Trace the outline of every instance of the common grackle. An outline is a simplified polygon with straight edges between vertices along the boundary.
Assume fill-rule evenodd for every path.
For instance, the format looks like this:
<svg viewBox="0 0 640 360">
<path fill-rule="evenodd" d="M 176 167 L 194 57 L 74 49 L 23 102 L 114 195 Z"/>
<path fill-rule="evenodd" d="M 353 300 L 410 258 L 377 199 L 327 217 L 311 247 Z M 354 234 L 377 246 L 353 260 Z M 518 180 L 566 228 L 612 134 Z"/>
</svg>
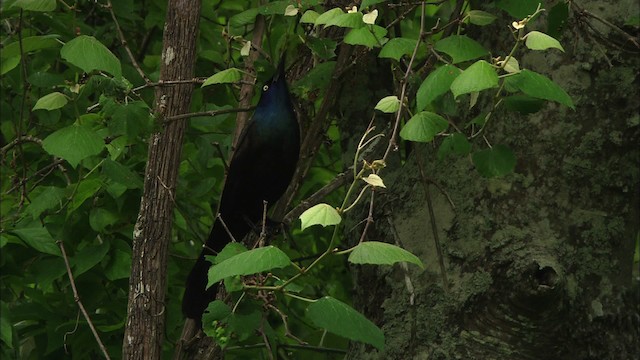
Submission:
<svg viewBox="0 0 640 360">
<path fill-rule="evenodd" d="M 208 271 L 210 264 L 204 257 L 220 252 L 231 240 L 229 231 L 235 240 L 240 241 L 254 227 L 261 223 L 265 200 L 270 206 L 282 196 L 292 178 L 299 155 L 300 139 L 299 126 L 292 105 L 285 78 L 284 63 L 282 59 L 274 76 L 263 86 L 261 96 L 253 116 L 246 126 L 241 136 L 236 150 L 230 162 L 227 178 L 223 189 L 219 211 L 221 217 L 229 232 L 224 227 L 220 220 L 216 218 L 206 244 L 187 279 L 182 306 L 183 312 L 187 318 L 194 319 L 201 327 L 201 318 L 208 304 L 215 299 L 217 284 L 206 289 Z"/>
</svg>

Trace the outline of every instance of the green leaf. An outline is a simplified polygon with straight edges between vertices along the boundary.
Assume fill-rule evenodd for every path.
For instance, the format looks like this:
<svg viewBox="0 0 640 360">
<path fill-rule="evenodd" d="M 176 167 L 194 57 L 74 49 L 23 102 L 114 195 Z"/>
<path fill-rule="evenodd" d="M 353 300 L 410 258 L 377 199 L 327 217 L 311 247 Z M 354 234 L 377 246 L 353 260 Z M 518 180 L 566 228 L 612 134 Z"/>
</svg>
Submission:
<svg viewBox="0 0 640 360">
<path fill-rule="evenodd" d="M 405 125 L 400 132 L 400 137 L 407 141 L 424 142 L 431 142 L 437 134 L 447 129 L 450 124 L 441 116 L 431 112 L 423 111 L 413 116 Z"/>
<path fill-rule="evenodd" d="M 460 95 L 473 92 L 478 92 L 487 89 L 497 87 L 499 79 L 495 69 L 490 64 L 483 60 L 479 60 L 470 66 L 459 75 L 451 84 L 451 91 L 456 99 Z"/>
<path fill-rule="evenodd" d="M 216 265 L 212 266 L 209 270 L 208 275 L 208 287 L 230 276 L 242 275 L 246 275 L 258 273 L 276 268 L 282 268 L 291 264 L 291 261 L 287 255 L 279 249 L 273 246 L 266 246 L 268 247 L 259 248 L 247 251 L 225 260 Z"/>
<path fill-rule="evenodd" d="M 242 78 L 242 71 L 236 68 L 230 68 L 219 72 L 211 76 L 205 80 L 201 87 L 203 87 L 214 84 L 229 83 L 234 83 L 240 81 Z"/>
<path fill-rule="evenodd" d="M 43 253 L 57 256 L 61 256 L 61 252 L 56 242 L 45 227 L 31 227 L 27 228 L 20 228 L 9 231 L 17 236 L 29 246 L 38 251 Z"/>
<path fill-rule="evenodd" d="M 306 10 L 302 16 L 301 15 L 300 23 L 309 23 L 314 24 L 317 19 L 320 15 L 320 14 L 313 10 Z"/>
<path fill-rule="evenodd" d="M 363 0 L 361 4 L 361 8 L 365 8 L 369 6 L 384 2 L 389 1 L 387 0 Z"/>
<path fill-rule="evenodd" d="M 348 13 L 340 14 L 330 19 L 326 22 L 325 27 L 336 26 L 346 28 L 360 28 L 365 25 L 362 19 L 363 18 L 363 14 L 359 12 Z"/>
<path fill-rule="evenodd" d="M 513 17 L 517 19 L 522 19 L 532 14 L 536 11 L 538 4 L 542 1 L 538 0 L 499 0 L 495 3 L 497 7 L 506 11 Z"/>
<path fill-rule="evenodd" d="M 393 95 L 394 96 L 388 96 L 383 98 L 379 101 L 375 107 L 375 110 L 378 110 L 385 113 L 392 113 L 396 112 L 399 108 L 400 102 L 397 96 Z"/>
<path fill-rule="evenodd" d="M 383 58 L 391 58 L 399 61 L 402 56 L 412 54 L 418 40 L 413 39 L 403 38 L 393 38 L 386 43 L 381 50 L 378 57 Z"/>
<path fill-rule="evenodd" d="M 74 275 L 76 278 L 92 268 L 103 260 L 107 254 L 110 248 L 109 244 L 110 243 L 106 241 L 96 246 L 88 246 L 78 252 L 70 259 L 70 263 L 74 270 Z"/>
<path fill-rule="evenodd" d="M 488 25 L 494 22 L 498 18 L 494 15 L 480 10 L 472 10 L 467 13 L 470 23 L 475 25 L 482 26 Z"/>
<path fill-rule="evenodd" d="M 471 145 L 463 134 L 457 133 L 453 133 L 445 138 L 439 148 L 437 155 L 439 160 L 443 160 L 448 156 L 452 154 L 463 156 L 469 154 L 471 150 Z"/>
<path fill-rule="evenodd" d="M 60 43 L 55 39 L 59 38 L 59 35 L 51 34 L 52 35 L 34 36 L 26 37 L 22 39 L 22 51 L 26 54 L 34 51 L 48 48 L 52 48 L 60 46 Z M 0 53 L 0 58 L 5 59 L 22 56 L 21 55 L 20 41 L 15 41 L 5 46 Z"/>
<path fill-rule="evenodd" d="M 78 208 L 88 199 L 93 197 L 102 186 L 102 182 L 98 179 L 94 178 L 92 178 L 85 180 L 81 181 L 75 190 L 75 193 L 67 209 L 67 213 L 70 214 Z"/>
<path fill-rule="evenodd" d="M 527 114 L 534 113 L 540 110 L 544 104 L 544 100 L 531 97 L 524 95 L 514 95 L 503 98 L 503 103 L 506 109 L 512 111 L 516 111 L 522 114 Z"/>
<path fill-rule="evenodd" d="M 32 200 L 25 212 L 30 214 L 34 220 L 41 215 L 44 211 L 55 208 L 56 206 L 60 207 L 63 205 L 64 195 L 64 189 L 52 186 L 45 186 L 37 188 L 29 194 Z"/>
<path fill-rule="evenodd" d="M 418 90 L 416 96 L 416 103 L 417 111 L 421 111 L 429 104 L 444 94 L 449 90 L 452 83 L 463 71 L 454 66 L 448 64 L 438 68 L 429 74 L 425 80 L 423 81 Z"/>
<path fill-rule="evenodd" d="M 556 48 L 564 52 L 564 50 L 560 43 L 557 40 L 550 36 L 541 32 L 535 31 L 530 31 L 525 37 L 525 44 L 529 49 L 534 50 L 545 50 L 551 48 Z"/>
<path fill-rule="evenodd" d="M 61 108 L 66 105 L 68 101 L 66 96 L 59 92 L 54 92 L 39 98 L 32 110 L 36 110 L 40 109 L 47 110 L 53 110 Z"/>
<path fill-rule="evenodd" d="M 574 106 L 570 96 L 558 85 L 549 79 L 542 75 L 529 70 L 523 70 L 516 75 L 510 76 L 505 79 L 506 85 L 519 90 L 525 94 L 532 97 L 547 100 L 555 101 L 574 109 Z"/>
<path fill-rule="evenodd" d="M 142 188 L 143 184 L 142 180 L 139 175 L 132 171 L 127 167 L 119 163 L 113 161 L 109 159 L 105 159 L 102 165 L 103 173 L 106 177 L 116 182 L 126 186 L 129 190 L 130 189 Z"/>
<path fill-rule="evenodd" d="M 60 53 L 63 59 L 78 67 L 87 73 L 96 70 L 105 71 L 117 77 L 121 77 L 121 64 L 117 57 L 106 47 L 94 37 L 85 35 L 81 35 L 68 42 L 61 48 Z"/>
<path fill-rule="evenodd" d="M 112 243 L 112 250 L 110 253 L 110 260 L 104 271 L 105 276 L 111 281 L 128 278 L 131 276 L 131 266 L 132 258 L 130 246 L 126 242 L 119 240 Z"/>
<path fill-rule="evenodd" d="M 321 58 L 326 60 L 332 58 L 336 55 L 335 52 L 337 46 L 336 42 L 330 39 L 326 38 L 318 38 L 310 36 L 305 39 L 305 43 L 315 54 Z"/>
<path fill-rule="evenodd" d="M 211 325 L 215 321 L 219 321 L 223 320 L 232 314 L 231 307 L 222 301 L 220 300 L 215 300 L 208 305 L 202 319 L 203 324 Z M 208 336 L 215 337 L 215 332 L 210 332 L 212 333 L 207 333 Z M 205 326 L 206 331 L 207 326 Z"/>
<path fill-rule="evenodd" d="M 76 124 L 60 129 L 51 134 L 43 140 L 43 147 L 45 151 L 50 154 L 65 159 L 75 168 L 80 161 L 90 156 L 99 154 L 104 147 L 104 142 L 101 136 L 100 136 L 89 127 L 84 125 L 74 125 Z"/>
<path fill-rule="evenodd" d="M 398 262 L 405 262 L 412 263 L 424 270 L 424 265 L 420 259 L 411 253 L 399 247 L 392 244 L 381 242 L 371 241 L 367 241 L 361 243 L 355 247 L 348 257 L 349 262 L 356 264 L 369 264 L 392 265 Z"/>
<path fill-rule="evenodd" d="M 292 90 L 297 94 L 305 98 L 309 97 L 309 94 L 316 91 L 325 89 L 328 85 L 331 79 L 336 63 L 335 61 L 329 61 L 317 65 L 293 85 Z"/>
<path fill-rule="evenodd" d="M 384 336 L 383 331 L 361 314 L 351 307 L 344 303 L 331 297 L 326 296 L 309 305 L 306 311 L 306 316 L 317 326 L 337 335 L 353 340 L 371 344 L 381 351 L 384 349 Z"/>
<path fill-rule="evenodd" d="M 0 63 L 0 75 L 3 75 L 15 68 L 17 67 L 17 66 L 20 62 L 21 56 L 13 56 L 15 57 L 6 58 L 6 60 L 4 57 Z"/>
<path fill-rule="evenodd" d="M 335 208 L 327 204 L 322 203 L 314 206 L 310 208 L 305 211 L 300 215 L 301 225 L 301 231 L 311 226 L 316 225 L 321 225 L 324 227 L 332 225 L 338 225 L 341 221 L 341 217 Z"/>
<path fill-rule="evenodd" d="M 569 15 L 568 7 L 567 3 L 563 2 L 559 2 L 554 6 L 550 10 L 547 17 L 547 34 L 555 38 L 561 38 L 562 33 L 566 27 Z"/>
<path fill-rule="evenodd" d="M 452 59 L 453 64 L 475 59 L 481 57 L 488 55 L 488 51 L 484 47 L 474 40 L 464 35 L 453 35 L 442 39 L 435 44 L 434 49 L 449 55 Z"/>
<path fill-rule="evenodd" d="M 10 7 L 18 7 L 28 11 L 43 12 L 48 12 L 56 10 L 56 0 L 16 0 Z"/>
<path fill-rule="evenodd" d="M 119 215 L 108 210 L 104 208 L 92 208 L 90 214 L 89 219 L 89 223 L 92 229 L 98 232 L 102 232 L 109 226 L 116 224 L 119 220 Z"/>
<path fill-rule="evenodd" d="M 511 149 L 504 145 L 498 144 L 489 149 L 482 150 L 474 153 L 472 156 L 473 162 L 476 168 L 481 175 L 488 178 L 498 177 L 512 173 L 514 171 L 516 163 L 516 159 Z"/>
<path fill-rule="evenodd" d="M 212 264 L 218 264 L 228 259 L 244 252 L 249 251 L 244 244 L 237 242 L 231 242 L 224 247 L 218 254 L 217 256 L 206 256 L 210 260 Z"/>
<path fill-rule="evenodd" d="M 0 301 L 0 337 L 5 344 L 9 349 L 13 349 L 13 344 L 12 340 L 13 330 L 10 318 L 10 313 L 8 305 L 4 301 Z"/>
<path fill-rule="evenodd" d="M 318 16 L 316 19 L 315 24 L 316 26 L 320 25 L 324 25 L 336 17 L 341 15 L 344 14 L 343 10 L 339 8 L 333 8 L 333 9 L 326 11 Z"/>
<path fill-rule="evenodd" d="M 345 43 L 352 45 L 361 45 L 365 46 L 369 48 L 378 47 L 384 44 L 388 40 L 384 37 L 387 33 L 387 30 L 384 28 L 377 25 L 371 25 L 364 27 L 350 30 L 348 34 L 344 38 Z"/>
<path fill-rule="evenodd" d="M 252 8 L 238 14 L 232 16 L 229 20 L 229 25 L 232 27 L 239 27 L 251 24 L 253 24 L 258 13 L 258 8 Z"/>
</svg>

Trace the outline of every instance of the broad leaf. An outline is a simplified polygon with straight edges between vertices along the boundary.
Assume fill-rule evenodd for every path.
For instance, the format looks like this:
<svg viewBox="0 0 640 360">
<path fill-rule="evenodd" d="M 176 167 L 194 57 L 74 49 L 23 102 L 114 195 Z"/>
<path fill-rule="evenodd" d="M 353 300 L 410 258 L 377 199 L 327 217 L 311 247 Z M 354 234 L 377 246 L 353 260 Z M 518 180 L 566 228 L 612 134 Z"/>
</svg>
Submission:
<svg viewBox="0 0 640 360">
<path fill-rule="evenodd" d="M 324 25 L 336 17 L 344 14 L 344 12 L 339 8 L 334 8 L 332 9 L 327 11 L 321 14 L 317 17 L 315 21 L 315 25 Z"/>
<path fill-rule="evenodd" d="M 430 73 L 420 86 L 416 95 L 416 101 L 417 111 L 421 111 L 429 104 L 442 95 L 449 91 L 451 84 L 462 71 L 455 66 L 447 64 L 438 68 L 434 71 Z"/>
<path fill-rule="evenodd" d="M 87 73 L 96 70 L 105 71 L 117 77 L 121 77 L 121 64 L 117 57 L 97 39 L 91 36 L 81 35 L 68 42 L 61 48 L 60 53 L 63 59 L 78 67 Z"/>
<path fill-rule="evenodd" d="M 51 235 L 45 227 L 30 227 L 26 228 L 20 228 L 9 231 L 17 236 L 28 245 L 38 251 L 43 253 L 58 256 L 62 256 L 58 245 Z"/>
<path fill-rule="evenodd" d="M 523 93 L 532 97 L 541 99 L 555 101 L 574 109 L 574 106 L 570 96 L 558 85 L 554 82 L 542 75 L 529 70 L 523 70 L 515 75 L 507 77 L 505 80 L 507 85 L 523 92 Z"/>
<path fill-rule="evenodd" d="M 70 262 L 73 267 L 75 277 L 79 276 L 92 268 L 103 260 L 107 254 L 110 248 L 109 242 L 104 242 L 96 246 L 89 246 L 76 253 L 70 260 Z"/>
<path fill-rule="evenodd" d="M 400 102 L 397 96 L 393 95 L 394 96 L 388 96 L 383 98 L 379 101 L 375 107 L 375 110 L 378 110 L 385 113 L 392 113 L 396 112 L 399 108 Z"/>
<path fill-rule="evenodd" d="M 51 186 L 39 186 L 30 194 L 31 202 L 25 211 L 35 219 L 40 216 L 43 212 L 50 209 L 63 207 L 64 199 L 64 189 L 62 188 Z"/>
<path fill-rule="evenodd" d="M 66 105 L 68 101 L 66 96 L 59 92 L 53 92 L 42 97 L 37 101 L 32 110 L 37 110 L 41 109 L 46 110 L 53 110 L 61 108 Z"/>
<path fill-rule="evenodd" d="M 377 25 L 372 25 L 350 30 L 348 34 L 344 37 L 344 42 L 351 45 L 361 45 L 365 46 L 369 48 L 378 47 L 384 45 L 388 39 L 384 37 L 388 34 L 386 29 Z"/>
<path fill-rule="evenodd" d="M 240 69 L 234 68 L 230 68 L 219 72 L 211 76 L 205 80 L 201 87 L 203 87 L 214 84 L 227 83 L 234 83 L 240 81 L 242 78 L 242 73 Z"/>
<path fill-rule="evenodd" d="M 328 20 L 325 25 L 326 27 L 335 26 L 346 28 L 359 28 L 364 26 L 363 18 L 363 14 L 359 12 L 348 13 L 340 14 Z"/>
<path fill-rule="evenodd" d="M 386 188 L 382 179 L 379 175 L 375 174 L 371 174 L 361 180 L 365 181 L 368 184 L 375 187 L 379 187 Z"/>
<path fill-rule="evenodd" d="M 346 304 L 334 298 L 326 296 L 309 305 L 306 312 L 306 316 L 317 326 L 337 335 L 353 340 L 370 344 L 382 351 L 384 348 L 384 335 L 381 329 L 374 324 L 360 313 Z"/>
<path fill-rule="evenodd" d="M 484 47 L 474 40 L 464 35 L 453 35 L 442 39 L 435 44 L 434 49 L 449 55 L 452 59 L 453 64 L 475 59 L 481 57 L 488 55 L 488 51 Z"/>
<path fill-rule="evenodd" d="M 477 25 L 482 26 L 488 25 L 494 22 L 497 18 L 496 16 L 490 13 L 479 10 L 470 10 L 467 15 L 469 17 L 469 21 L 473 24 Z"/>
<path fill-rule="evenodd" d="M 551 48 L 555 48 L 565 52 L 559 41 L 552 37 L 548 35 L 541 32 L 535 31 L 530 31 L 525 37 L 525 44 L 529 49 L 534 50 L 545 50 Z"/>
<path fill-rule="evenodd" d="M 113 161 L 107 158 L 102 165 L 103 172 L 106 177 L 125 186 L 130 189 L 142 188 L 143 182 L 139 175 L 132 171 L 127 167 L 119 163 Z"/>
<path fill-rule="evenodd" d="M 53 35 L 33 36 L 22 38 L 22 50 L 25 54 L 34 51 L 49 48 L 59 47 L 60 43 L 56 40 L 60 36 L 52 34 Z M 20 57 L 21 53 L 20 42 L 16 41 L 6 45 L 0 53 L 0 58 L 4 59 L 16 57 Z"/>
<path fill-rule="evenodd" d="M 208 274 L 208 287 L 230 276 L 245 275 L 258 273 L 276 268 L 282 268 L 291 264 L 291 261 L 287 255 L 279 249 L 273 246 L 268 246 L 247 251 L 227 259 L 210 268 Z"/>
<path fill-rule="evenodd" d="M 412 263 L 424 269 L 424 265 L 420 259 L 411 253 L 395 245 L 387 243 L 372 241 L 367 241 L 361 243 L 355 247 L 348 257 L 349 262 L 357 264 L 369 264 L 392 265 L 398 262 L 407 262 Z"/>
<path fill-rule="evenodd" d="M 447 129 L 450 124 L 441 116 L 431 112 L 423 111 L 413 116 L 405 125 L 400 132 L 400 137 L 405 140 L 419 142 L 430 142 L 439 133 Z"/>
<path fill-rule="evenodd" d="M 74 190 L 74 195 L 67 209 L 67 213 L 70 214 L 82 205 L 86 200 L 95 196 L 95 195 L 102 186 L 102 180 L 95 178 L 88 178 L 90 179 L 82 180 L 80 183 Z"/>
<path fill-rule="evenodd" d="M 488 178 L 501 176 L 509 174 L 514 171 L 516 163 L 516 159 L 511 149 L 504 145 L 498 145 L 492 146 L 492 148 L 475 152 L 472 157 L 474 165 L 481 175 Z"/>
<path fill-rule="evenodd" d="M 499 79 L 495 69 L 490 64 L 483 60 L 479 60 L 461 73 L 451 84 L 451 91 L 456 98 L 460 95 L 473 92 L 477 92 L 491 88 L 497 87 Z"/>
<path fill-rule="evenodd" d="M 324 227 L 332 225 L 338 225 L 341 221 L 341 217 L 335 208 L 327 204 L 322 203 L 314 206 L 310 208 L 305 211 L 300 215 L 301 225 L 301 230 L 314 225 L 321 225 Z"/>
<path fill-rule="evenodd" d="M 513 17 L 517 19 L 522 19 L 532 14 L 536 11 L 538 4 L 542 1 L 538 0 L 496 0 L 496 6 L 506 11 Z"/>
<path fill-rule="evenodd" d="M 462 156 L 468 154 L 471 150 L 471 145 L 467 139 L 463 134 L 459 133 L 453 133 L 445 138 L 439 148 L 437 155 L 439 160 L 443 160 L 449 155 L 453 154 Z"/>
<path fill-rule="evenodd" d="M 300 23 L 309 23 L 314 24 L 320 14 L 313 10 L 306 10 L 302 16 L 301 15 Z"/>
<path fill-rule="evenodd" d="M 43 140 L 43 149 L 52 155 L 57 156 L 66 160 L 75 168 L 81 160 L 93 155 L 100 153 L 104 147 L 104 140 L 89 127 L 82 125 L 72 125 L 58 130 L 51 134 Z"/>
<path fill-rule="evenodd" d="M 56 0 L 17 0 L 10 6 L 14 7 L 18 7 L 24 10 L 30 11 L 41 12 L 48 12 L 56 10 Z"/>
<path fill-rule="evenodd" d="M 417 41 L 416 39 L 400 38 L 393 38 L 388 41 L 383 47 L 380 52 L 378 56 L 381 58 L 391 58 L 399 61 L 402 56 L 412 54 L 416 45 Z"/>
</svg>

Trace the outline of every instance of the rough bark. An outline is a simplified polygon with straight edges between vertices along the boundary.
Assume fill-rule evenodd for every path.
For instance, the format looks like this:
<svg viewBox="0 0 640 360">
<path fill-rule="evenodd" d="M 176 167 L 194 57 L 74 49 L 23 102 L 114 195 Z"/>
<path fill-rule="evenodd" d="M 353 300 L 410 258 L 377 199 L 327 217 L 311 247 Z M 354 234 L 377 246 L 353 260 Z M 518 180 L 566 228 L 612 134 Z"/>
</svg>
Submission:
<svg viewBox="0 0 640 360">
<path fill-rule="evenodd" d="M 437 161 L 434 147 L 417 147 L 402 167 L 391 166 L 382 175 L 390 191 L 378 200 L 375 226 L 368 239 L 398 241 L 424 261 L 426 272 L 414 267 L 356 267 L 356 305 L 385 331 L 387 348 L 383 354 L 368 346 L 353 344 L 348 359 L 631 359 L 637 356 L 640 323 L 637 280 L 632 279 L 633 249 L 639 229 L 640 199 L 640 152 L 637 145 L 640 138 L 638 57 L 586 34 L 575 13 L 562 41 L 567 52 L 530 52 L 520 60 L 522 66 L 546 74 L 568 91 L 576 105 L 576 111 L 551 103 L 540 112 L 526 116 L 503 112 L 494 119 L 487 134 L 492 144 L 507 144 L 519 158 L 515 174 L 496 179 L 481 178 L 467 157 Z M 449 280 L 447 292 L 443 287 L 422 178 L 415 157 L 422 157 Z M 635 1 L 622 1 L 600 6 L 601 2 L 584 1 L 582 7 L 617 24 L 639 10 Z M 615 32 L 599 27 L 605 38 L 616 36 Z"/>
<path fill-rule="evenodd" d="M 158 86 L 155 91 L 155 102 L 154 111 L 161 131 L 152 134 L 149 140 L 148 162 L 145 173 L 144 191 L 134 232 L 131 275 L 129 285 L 128 315 L 123 346 L 123 359 L 160 359 L 165 330 L 165 305 L 167 252 L 171 233 L 176 182 L 181 154 L 184 130 L 186 125 L 185 119 L 165 123 L 163 119 L 175 115 L 188 113 L 193 89 L 192 83 L 166 86 Z M 163 38 L 162 62 L 160 76 L 160 80 L 187 80 L 193 78 L 194 72 L 196 43 L 200 13 L 200 2 L 181 0 L 171 0 L 167 7 L 167 15 Z"/>
</svg>

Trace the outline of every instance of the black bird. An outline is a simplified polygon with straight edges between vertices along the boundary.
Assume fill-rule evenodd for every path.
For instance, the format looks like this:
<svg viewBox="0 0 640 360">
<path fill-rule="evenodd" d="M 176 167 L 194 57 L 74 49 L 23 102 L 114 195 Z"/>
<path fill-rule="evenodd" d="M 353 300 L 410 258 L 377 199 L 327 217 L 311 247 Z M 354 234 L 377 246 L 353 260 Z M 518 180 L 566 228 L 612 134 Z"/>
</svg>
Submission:
<svg viewBox="0 0 640 360">
<path fill-rule="evenodd" d="M 284 57 L 280 62 L 275 75 L 263 86 L 261 96 L 253 116 L 245 127 L 229 166 L 229 170 L 222 194 L 219 210 L 220 216 L 236 241 L 240 241 L 251 229 L 260 226 L 264 207 L 263 201 L 271 205 L 280 198 L 290 183 L 299 157 L 300 137 L 299 126 L 292 105 L 285 78 Z M 186 317 L 193 319 L 201 326 L 201 318 L 208 304 L 215 299 L 217 284 L 206 290 L 208 269 L 211 265 L 203 256 L 218 253 L 232 240 L 220 220 L 216 219 L 204 248 L 187 279 L 182 308 Z"/>
</svg>

